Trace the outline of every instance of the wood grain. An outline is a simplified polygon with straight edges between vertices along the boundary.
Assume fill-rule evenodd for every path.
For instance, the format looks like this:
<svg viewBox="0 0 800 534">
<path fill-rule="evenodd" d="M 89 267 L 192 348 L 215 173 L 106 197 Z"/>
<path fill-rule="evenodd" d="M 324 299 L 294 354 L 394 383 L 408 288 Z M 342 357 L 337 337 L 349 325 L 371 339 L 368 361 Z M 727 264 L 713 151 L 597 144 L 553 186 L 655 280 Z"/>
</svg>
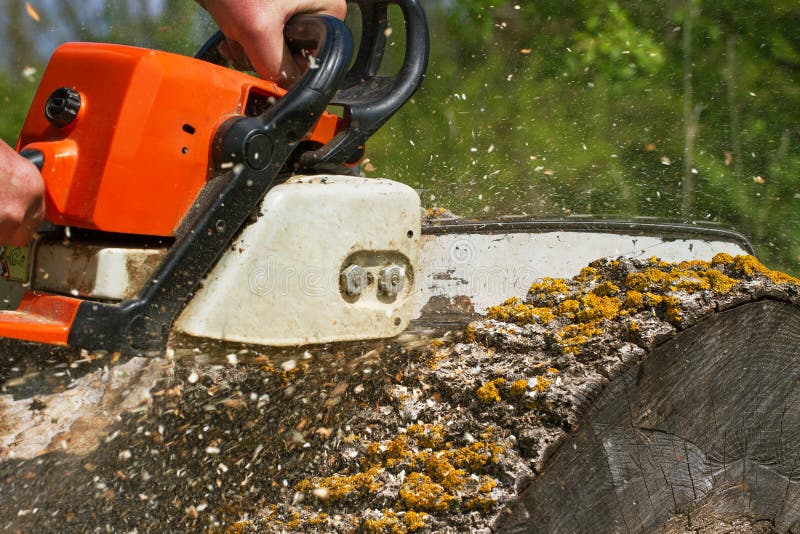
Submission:
<svg viewBox="0 0 800 534">
<path fill-rule="evenodd" d="M 727 525 L 741 518 L 783 532 L 800 531 L 800 309 L 792 305 L 768 300 L 741 306 L 715 315 L 655 348 L 647 357 L 612 380 L 581 416 L 579 427 L 549 459 L 544 469 L 496 521 L 494 527 L 499 532 L 650 532 L 683 523 L 686 529 L 701 528 L 710 517 Z"/>
</svg>

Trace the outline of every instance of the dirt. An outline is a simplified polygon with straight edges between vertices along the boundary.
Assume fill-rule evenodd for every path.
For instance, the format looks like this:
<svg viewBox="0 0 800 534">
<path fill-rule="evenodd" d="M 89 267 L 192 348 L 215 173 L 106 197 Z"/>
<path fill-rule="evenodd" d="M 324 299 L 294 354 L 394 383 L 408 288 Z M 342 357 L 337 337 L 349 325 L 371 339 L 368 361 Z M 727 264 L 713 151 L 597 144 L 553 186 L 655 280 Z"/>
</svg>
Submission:
<svg viewBox="0 0 800 534">
<path fill-rule="evenodd" d="M 714 313 L 763 297 L 800 304 L 800 282 L 766 269 L 751 258 L 720 255 L 711 263 L 670 264 L 626 259 L 597 261 L 572 280 L 538 280 L 525 299 L 506 302 L 464 330 L 411 345 L 397 341 L 273 354 L 233 346 L 218 354 L 201 347 L 171 352 L 158 362 L 162 371 L 151 392 L 136 409 L 117 414 L 114 424 L 98 430 L 97 447 L 80 455 L 63 446 L 24 460 L 5 459 L 0 465 L 0 526 L 8 530 L 49 532 L 138 531 L 311 532 L 490 532 L 497 515 L 546 467 L 549 456 L 574 430 L 579 415 L 605 384 L 665 340 Z M 125 364 L 124 359 L 112 364 L 107 357 L 86 363 L 77 371 L 86 374 Z M 3 393 L 34 402 L 33 388 L 23 381 Z M 26 373 L 18 364 L 0 365 L 5 384 Z M 77 357 L 62 352 L 50 359 Z M 682 528 L 678 517 L 672 531 Z"/>
</svg>

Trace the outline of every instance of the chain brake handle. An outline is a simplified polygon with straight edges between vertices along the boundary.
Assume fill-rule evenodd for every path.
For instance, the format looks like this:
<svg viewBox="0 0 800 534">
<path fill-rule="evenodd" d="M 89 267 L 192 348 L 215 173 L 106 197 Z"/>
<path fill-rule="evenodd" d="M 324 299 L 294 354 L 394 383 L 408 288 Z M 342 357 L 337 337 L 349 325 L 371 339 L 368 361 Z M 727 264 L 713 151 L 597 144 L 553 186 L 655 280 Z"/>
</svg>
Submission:
<svg viewBox="0 0 800 534">
<path fill-rule="evenodd" d="M 362 157 L 366 141 L 396 113 L 414 94 L 424 79 L 427 68 L 430 48 L 430 39 L 426 15 L 419 0 L 349 0 L 360 8 L 362 22 L 362 35 L 357 58 L 330 103 L 343 108 L 346 127 L 324 146 L 302 153 L 299 160 L 300 167 L 308 169 L 325 165 L 354 164 Z M 391 76 L 379 76 L 378 72 L 383 62 L 388 26 L 388 5 L 397 5 L 401 10 L 405 21 L 406 47 L 403 64 L 399 71 Z M 199 51 L 195 57 L 224 66 L 225 60 L 218 51 L 218 46 L 226 37 L 218 31 Z M 296 48 L 302 46 L 304 39 L 286 32 L 285 36 L 290 45 Z"/>
</svg>

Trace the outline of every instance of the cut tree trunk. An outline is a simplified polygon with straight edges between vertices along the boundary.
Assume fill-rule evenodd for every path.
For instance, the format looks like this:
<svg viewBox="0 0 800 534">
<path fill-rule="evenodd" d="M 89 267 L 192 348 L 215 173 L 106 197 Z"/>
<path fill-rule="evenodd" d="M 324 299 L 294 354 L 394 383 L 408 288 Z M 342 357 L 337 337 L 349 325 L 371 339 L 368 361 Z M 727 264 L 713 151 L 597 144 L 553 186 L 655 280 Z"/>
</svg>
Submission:
<svg viewBox="0 0 800 534">
<path fill-rule="evenodd" d="M 677 264 L 626 259 L 597 261 L 572 280 L 538 280 L 525 299 L 507 301 L 461 332 L 432 340 L 410 334 L 389 342 L 268 352 L 251 347 L 192 343 L 151 360 L 11 343 L 0 344 L 0 526 L 25 532 L 164 531 L 307 532 L 800 532 L 800 282 L 766 269 L 750 257 L 717 256 L 714 261 Z"/>
<path fill-rule="evenodd" d="M 540 473 L 498 519 L 495 525 L 500 532 L 640 532 L 720 529 L 727 532 L 740 520 L 782 532 L 797 532 L 800 527 L 800 309 L 787 303 L 766 300 L 718 313 L 661 344 L 608 383 L 580 417 L 577 430 L 560 444 Z"/>
</svg>

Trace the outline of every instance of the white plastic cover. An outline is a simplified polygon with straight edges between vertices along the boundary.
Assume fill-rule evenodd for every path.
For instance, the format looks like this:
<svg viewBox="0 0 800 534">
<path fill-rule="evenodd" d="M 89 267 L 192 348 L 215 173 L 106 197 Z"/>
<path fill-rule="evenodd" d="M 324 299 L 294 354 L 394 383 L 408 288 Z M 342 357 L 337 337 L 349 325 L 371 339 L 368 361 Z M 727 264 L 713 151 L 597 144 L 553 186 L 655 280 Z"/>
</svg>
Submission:
<svg viewBox="0 0 800 534">
<path fill-rule="evenodd" d="M 258 219 L 243 231 L 204 282 L 176 323 L 176 330 L 194 336 L 274 346 L 286 346 L 393 337 L 404 330 L 411 318 L 413 290 L 421 228 L 421 211 L 418 195 L 410 187 L 386 180 L 341 176 L 298 177 L 272 189 L 263 201 Z M 351 264 L 362 265 L 370 275 L 370 285 L 360 297 L 348 297 L 340 288 L 340 273 Z M 404 268 L 408 278 L 400 295 L 391 299 L 379 296 L 377 280 L 383 268 L 398 264 Z"/>
</svg>

